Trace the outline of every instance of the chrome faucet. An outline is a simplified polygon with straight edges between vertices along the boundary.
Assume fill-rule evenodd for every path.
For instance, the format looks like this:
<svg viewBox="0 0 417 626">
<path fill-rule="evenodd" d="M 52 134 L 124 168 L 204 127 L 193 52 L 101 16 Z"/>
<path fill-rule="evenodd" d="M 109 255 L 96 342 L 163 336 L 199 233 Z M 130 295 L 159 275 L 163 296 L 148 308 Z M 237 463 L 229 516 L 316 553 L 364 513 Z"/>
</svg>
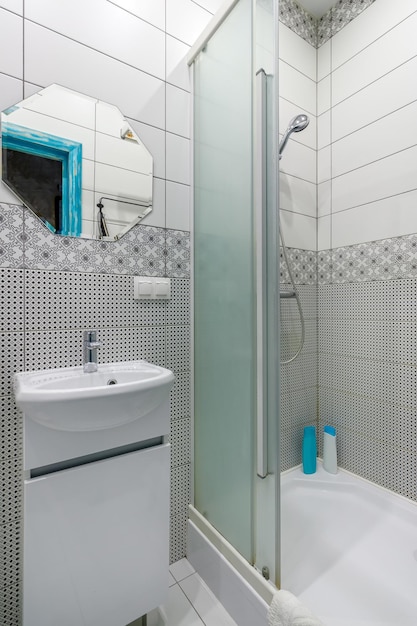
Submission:
<svg viewBox="0 0 417 626">
<path fill-rule="evenodd" d="M 98 368 L 97 361 L 97 349 L 101 348 L 103 344 L 97 340 L 97 330 L 87 330 L 83 332 L 83 370 L 87 373 L 96 372 Z"/>
</svg>

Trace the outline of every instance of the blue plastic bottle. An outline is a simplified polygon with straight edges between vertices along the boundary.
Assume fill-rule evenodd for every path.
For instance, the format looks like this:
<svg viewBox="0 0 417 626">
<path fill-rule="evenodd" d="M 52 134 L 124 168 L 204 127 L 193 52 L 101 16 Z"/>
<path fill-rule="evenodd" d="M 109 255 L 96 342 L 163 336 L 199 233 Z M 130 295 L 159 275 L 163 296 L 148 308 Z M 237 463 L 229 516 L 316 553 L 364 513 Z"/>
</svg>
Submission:
<svg viewBox="0 0 417 626">
<path fill-rule="evenodd" d="M 314 426 L 304 426 L 304 432 L 302 446 L 302 459 L 303 473 L 308 474 L 312 474 L 316 472 L 317 452 L 316 431 Z"/>
</svg>

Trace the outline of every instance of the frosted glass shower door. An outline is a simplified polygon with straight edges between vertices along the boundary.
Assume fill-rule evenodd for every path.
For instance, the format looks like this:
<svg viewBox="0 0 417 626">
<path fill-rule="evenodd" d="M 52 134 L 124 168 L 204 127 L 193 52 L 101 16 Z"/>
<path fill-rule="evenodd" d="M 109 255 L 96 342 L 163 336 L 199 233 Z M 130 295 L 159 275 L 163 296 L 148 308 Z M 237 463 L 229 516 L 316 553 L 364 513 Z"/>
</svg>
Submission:
<svg viewBox="0 0 417 626">
<path fill-rule="evenodd" d="M 195 396 L 195 506 L 209 521 L 244 557 L 253 563 L 254 473 L 254 450 L 256 362 L 255 326 L 254 257 L 252 166 L 252 80 L 253 74 L 252 51 L 252 0 L 241 0 L 195 61 L 194 82 L 194 207 Z"/>
</svg>

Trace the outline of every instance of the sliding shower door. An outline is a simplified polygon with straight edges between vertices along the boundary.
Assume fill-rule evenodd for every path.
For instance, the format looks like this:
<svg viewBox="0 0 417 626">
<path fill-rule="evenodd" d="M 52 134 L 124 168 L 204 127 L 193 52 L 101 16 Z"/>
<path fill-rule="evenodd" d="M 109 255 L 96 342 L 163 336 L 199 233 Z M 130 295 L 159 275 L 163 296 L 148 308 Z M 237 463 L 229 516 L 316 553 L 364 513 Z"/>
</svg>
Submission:
<svg viewBox="0 0 417 626">
<path fill-rule="evenodd" d="M 255 393 L 254 286 L 252 215 L 252 44 L 252 0 L 241 0 L 195 62 L 194 88 L 195 144 L 194 174 L 195 196 L 194 230 L 195 376 L 195 506 L 249 561 L 253 558 L 253 512 L 254 452 L 253 448 Z"/>
<path fill-rule="evenodd" d="M 263 339 L 259 334 L 259 297 L 264 296 L 265 320 L 268 302 L 258 279 L 260 243 L 256 228 L 256 211 L 263 208 L 255 206 L 254 147 L 258 141 L 255 130 L 256 108 L 256 12 L 253 0 L 240 0 L 194 62 L 194 343 L 195 471 L 194 496 L 196 509 L 251 563 L 255 563 L 260 517 L 256 510 L 258 499 L 256 463 L 256 441 L 259 394 L 265 395 L 264 404 L 268 420 L 277 420 L 277 407 L 270 412 L 278 383 L 274 377 L 274 392 L 268 397 L 268 386 L 259 382 L 260 359 L 267 363 L 270 356 L 259 350 L 259 342 L 267 344 L 266 326 Z M 265 528 L 275 535 L 275 490 L 269 486 L 268 514 L 274 518 Z M 274 473 L 276 460 L 269 458 L 268 467 L 270 476 Z M 269 545 L 272 561 L 277 550 L 273 539 Z M 270 441 L 268 454 L 274 456 L 277 445 Z M 273 199 L 276 187 L 270 183 L 269 200 Z M 275 221 L 269 235 L 275 239 Z M 271 26 L 273 30 L 273 11 L 269 11 Z M 272 423 L 268 434 L 277 433 Z M 276 256 L 272 255 L 274 267 L 276 275 Z"/>
</svg>

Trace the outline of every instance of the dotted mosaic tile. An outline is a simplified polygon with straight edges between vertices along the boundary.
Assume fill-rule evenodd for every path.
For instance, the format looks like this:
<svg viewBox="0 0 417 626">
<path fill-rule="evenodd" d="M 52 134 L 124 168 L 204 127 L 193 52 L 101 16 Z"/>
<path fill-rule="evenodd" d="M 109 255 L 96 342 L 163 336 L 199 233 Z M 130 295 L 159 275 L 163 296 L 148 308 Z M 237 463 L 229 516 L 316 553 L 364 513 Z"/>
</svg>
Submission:
<svg viewBox="0 0 417 626">
<path fill-rule="evenodd" d="M 171 420 L 180 419 L 191 416 L 190 372 L 182 372 L 175 374 L 176 379 L 171 394 Z"/>
<path fill-rule="evenodd" d="M 281 426 L 282 430 L 294 429 L 298 429 L 304 426 L 315 422 L 317 418 L 317 386 L 316 381 L 312 381 L 311 387 L 306 386 L 299 390 L 285 393 L 281 393 L 281 402 L 280 406 Z"/>
<path fill-rule="evenodd" d="M 170 563 L 175 562 L 186 553 L 186 528 L 188 516 L 188 507 L 191 497 L 191 485 L 190 464 L 186 463 L 177 467 L 173 467 L 171 471 L 171 492 L 170 515 Z M 184 428 L 186 420 L 179 420 L 179 422 L 183 422 L 182 427 L 176 422 L 172 423 L 174 434 L 173 438 L 178 443 L 185 438 L 186 448 L 188 444 L 187 428 Z M 180 459 L 174 449 L 173 454 L 175 458 Z M 185 453 L 178 450 L 182 455 Z"/>
<path fill-rule="evenodd" d="M 337 446 L 339 464 L 344 468 L 373 482 L 415 501 L 417 500 L 417 480 L 415 456 L 415 449 L 412 451 L 366 436 L 360 431 L 339 427 Z"/>
<path fill-rule="evenodd" d="M 4 626 L 19 626 L 22 622 L 22 593 L 21 582 L 10 586 L 0 589 L 0 623 Z"/>
<path fill-rule="evenodd" d="M 19 582 L 20 570 L 22 557 L 20 553 L 20 544 L 21 520 L 18 519 L 0 526 L 0 545 L 3 547 L 0 551 L 0 617 L 7 607 L 1 604 L 3 595 L 8 593 L 5 588 L 15 587 Z M 6 622 L 1 621 L 2 626 Z M 13 626 L 18 626 L 16 622 Z"/>
<path fill-rule="evenodd" d="M 346 356 L 354 356 L 365 359 L 370 357 L 376 360 L 383 360 L 389 363 L 396 363 L 400 362 L 413 366 L 417 361 L 417 346 L 414 340 L 416 325 L 415 321 L 411 322 L 384 320 L 379 321 L 351 319 L 347 320 L 321 319 L 319 323 L 319 339 L 321 351 Z"/>
<path fill-rule="evenodd" d="M 414 365 L 372 360 L 372 355 L 366 359 L 335 354 L 319 353 L 319 384 L 328 388 L 348 392 L 352 392 L 384 402 L 394 403 L 417 411 L 417 371 Z"/>
<path fill-rule="evenodd" d="M 337 430 L 355 431 L 358 435 L 412 452 L 416 449 L 417 439 L 417 433 L 415 427 L 415 410 L 392 403 L 381 402 L 372 398 L 362 396 L 351 391 L 349 393 L 321 387 L 319 395 L 321 432 L 324 425 L 329 423 L 335 426 Z M 320 437 L 319 449 L 322 450 L 322 437 Z"/>
<path fill-rule="evenodd" d="M 2 365 L 0 369 L 0 395 L 5 396 L 12 394 L 12 379 L 15 372 L 24 371 L 24 333 L 2 333 L 0 336 L 0 341 L 2 356 Z"/>
<path fill-rule="evenodd" d="M 301 341 L 301 324 L 297 310 L 291 318 L 280 317 L 280 359 L 283 361 L 290 359 L 299 349 Z M 305 336 L 301 354 L 304 355 L 311 353 L 317 354 L 317 320 L 305 320 Z M 284 307 L 281 304 L 281 309 Z"/>
<path fill-rule="evenodd" d="M 166 321 L 168 325 L 189 325 L 191 320 L 190 305 L 191 301 L 190 296 L 190 278 L 185 278 L 181 279 L 177 278 L 171 278 L 171 299 L 166 303 L 167 305 L 166 311 L 167 315 Z"/>
<path fill-rule="evenodd" d="M 389 281 L 380 281 L 364 283 L 342 283 L 331 285 L 320 285 L 318 289 L 318 317 L 348 318 L 362 320 L 391 320 L 412 321 L 417 319 L 417 311 L 416 307 L 417 297 L 417 279 L 402 279 Z"/>
<path fill-rule="evenodd" d="M 309 264 L 310 271 L 314 270 L 314 276 L 309 275 L 307 279 L 311 284 L 298 284 L 297 289 L 299 294 L 305 322 L 305 341 L 300 355 L 292 364 L 281 365 L 280 408 L 281 440 L 280 448 L 282 472 L 300 463 L 301 447 L 301 434 L 304 426 L 316 422 L 317 418 L 317 310 L 316 253 L 305 251 L 291 250 L 292 254 L 291 265 L 294 261 L 294 256 Z M 301 328 L 299 311 L 295 299 L 281 299 L 280 304 L 280 359 L 285 360 L 291 358 L 296 352 L 299 347 L 301 338 Z M 281 289 L 289 288 L 289 284 L 281 284 Z"/>
<path fill-rule="evenodd" d="M 17 408 L 13 396 L 0 397 L 0 462 L 14 458 L 21 459 L 23 454 L 23 425 L 21 413 Z"/>
<path fill-rule="evenodd" d="M 3 268 L 0 271 L 0 292 L 2 295 L 2 305 L 0 308 L 0 332 L 14 332 L 23 330 L 23 318 L 24 274 L 23 270 Z"/>
<path fill-rule="evenodd" d="M 281 375 L 281 387 L 282 393 L 291 392 L 303 389 L 307 386 L 311 386 L 312 383 L 307 381 L 314 381 L 313 385 L 316 383 L 317 369 L 317 355 L 314 353 L 309 353 L 304 355 L 302 354 L 293 362 L 281 367 L 280 373 Z"/>
<path fill-rule="evenodd" d="M 172 468 L 191 463 L 190 462 L 191 450 L 191 431 L 190 418 L 172 420 L 170 431 L 171 453 L 171 466 Z"/>
<path fill-rule="evenodd" d="M 417 318 L 417 279 L 399 279 L 319 285 L 319 392 L 320 424 L 333 423 L 338 430 L 339 462 L 341 466 L 416 501 L 416 473 L 415 450 L 417 446 L 415 419 L 417 411 L 415 325 Z M 375 246 L 369 245 L 370 254 L 364 254 L 364 268 L 375 251 Z M 404 253 L 403 241 L 395 240 L 395 248 L 400 254 Z M 394 267 L 398 260 L 394 258 Z"/>
<path fill-rule="evenodd" d="M 175 372 L 189 371 L 191 366 L 190 357 L 190 326 L 168 326 L 166 330 L 167 352 L 167 367 Z"/>
<path fill-rule="evenodd" d="M 164 367 L 166 366 L 165 347 L 165 329 L 160 327 L 145 327 L 141 328 L 98 328 L 98 336 L 103 345 L 98 354 L 98 362 L 104 363 L 116 361 L 143 359 Z M 33 332 L 26 333 L 26 369 L 31 370 L 82 365 L 82 330 L 76 330 L 57 330 Z"/>
<path fill-rule="evenodd" d="M 183 558 L 186 553 L 188 510 L 171 518 L 170 523 L 170 564 L 174 563 Z"/>
<path fill-rule="evenodd" d="M 301 463 L 301 454 L 302 438 L 303 426 L 306 425 L 312 424 L 312 422 L 306 422 L 296 427 L 288 429 L 282 429 L 280 435 L 281 470 L 284 471 Z"/>
<path fill-rule="evenodd" d="M 11 457 L 6 460 L 0 462 L 0 525 L 6 524 L 21 516 L 22 512 L 22 489 L 21 458 L 17 457 Z"/>
<path fill-rule="evenodd" d="M 75 272 L 35 271 L 26 271 L 26 329 L 31 330 L 60 328 L 64 329 L 75 328 L 84 328 L 150 325 L 154 326 L 166 324 L 167 301 L 133 300 L 133 277 Z M 49 302 L 49 316 L 45 319 L 44 310 L 44 302 Z M 176 295 L 175 285 L 172 293 Z"/>
<path fill-rule="evenodd" d="M 187 511 L 190 500 L 191 487 L 190 486 L 190 464 L 185 464 L 180 466 L 172 468 L 171 475 L 171 491 L 170 514 L 172 518 L 179 514 Z"/>
</svg>

